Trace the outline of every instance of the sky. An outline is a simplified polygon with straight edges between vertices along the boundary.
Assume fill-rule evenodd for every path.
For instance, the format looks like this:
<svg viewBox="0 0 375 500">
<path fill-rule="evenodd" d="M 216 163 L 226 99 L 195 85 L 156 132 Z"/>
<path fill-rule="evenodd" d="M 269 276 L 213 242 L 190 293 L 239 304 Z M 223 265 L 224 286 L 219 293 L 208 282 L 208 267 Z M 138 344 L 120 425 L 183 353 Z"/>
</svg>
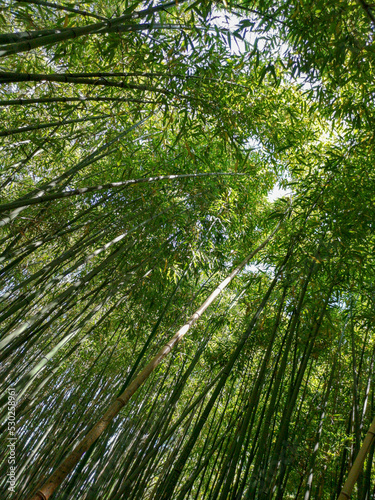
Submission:
<svg viewBox="0 0 375 500">
<path fill-rule="evenodd" d="M 276 183 L 273 189 L 273 190 L 268 193 L 268 199 L 271 203 L 272 202 L 279 198 L 286 196 L 290 196 L 292 193 L 292 191 L 290 190 L 286 190 L 282 188 L 277 184 Z"/>
</svg>

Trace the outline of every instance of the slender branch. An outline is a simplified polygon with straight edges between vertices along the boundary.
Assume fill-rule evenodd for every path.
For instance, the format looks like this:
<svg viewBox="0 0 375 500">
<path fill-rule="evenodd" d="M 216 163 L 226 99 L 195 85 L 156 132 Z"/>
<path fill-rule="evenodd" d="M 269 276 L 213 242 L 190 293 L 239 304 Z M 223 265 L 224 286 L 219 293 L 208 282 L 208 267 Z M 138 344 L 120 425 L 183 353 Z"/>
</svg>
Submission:
<svg viewBox="0 0 375 500">
<path fill-rule="evenodd" d="M 65 6 L 41 0 L 15 0 L 20 3 L 33 4 L 49 7 L 53 8 L 57 10 L 61 10 L 73 13 L 87 17 L 91 17 L 103 21 L 108 21 L 108 18 L 101 16 L 95 14 L 84 10 L 80 10 L 74 7 Z"/>
<path fill-rule="evenodd" d="M 93 121 L 103 119 L 112 116 L 107 114 L 108 115 L 101 115 L 90 117 L 81 118 L 44 123 L 22 127 L 15 129 L 9 129 L 4 131 L 0 131 L 0 137 L 4 137 L 34 130 L 39 130 L 48 128 L 57 127 L 64 125 L 80 123 L 87 121 Z"/>
<path fill-rule="evenodd" d="M 103 80 L 105 83 L 109 77 L 114 78 L 129 78 L 133 77 L 156 78 L 173 78 L 181 80 L 194 80 L 216 82 L 242 88 L 250 91 L 250 86 L 243 85 L 231 80 L 225 80 L 218 78 L 209 77 L 204 75 L 184 74 L 164 72 L 99 72 L 73 73 L 69 72 L 61 74 L 56 73 L 46 74 L 19 73 L 15 72 L 0 72 L 0 82 L 5 83 L 24 81 L 39 81 L 43 80 L 48 81 L 57 81 L 65 83 L 75 83 L 75 79 L 82 79 L 93 78 Z M 0 101 L 0 105 L 4 102 L 10 102 L 8 101 Z M 96 80 L 91 84 L 96 84 Z M 11 100 L 15 102 L 20 100 Z M 61 98 L 64 99 L 72 99 L 70 98 Z"/>
<path fill-rule="evenodd" d="M 135 179 L 120 182 L 106 183 L 108 184 L 87 187 L 77 188 L 73 190 L 52 194 L 50 194 L 29 199 L 23 199 L 12 202 L 6 204 L 0 205 L 0 213 L 5 211 L 51 201 L 64 198 L 75 196 L 82 194 L 120 187 L 124 188 L 130 185 L 142 183 L 150 183 L 165 180 L 213 176 L 240 176 L 247 175 L 246 173 L 226 172 L 211 172 L 207 173 L 186 174 L 178 175 L 166 175 L 154 177 Z"/>
<path fill-rule="evenodd" d="M 214 29 L 209 27 L 199 26 L 188 26 L 188 25 L 165 23 L 167 24 L 154 23 L 127 24 L 123 24 L 119 26 L 114 26 L 106 30 L 105 33 L 119 33 L 127 31 L 132 32 L 132 31 L 153 30 L 188 30 L 192 31 L 217 32 L 217 30 L 223 33 L 227 33 L 231 31 L 225 28 Z M 0 34 L 0 45 L 5 45 L 33 39 L 41 39 L 43 36 L 59 34 L 71 31 L 71 28 L 62 28 L 58 29 L 47 29 L 14 33 Z"/>
</svg>

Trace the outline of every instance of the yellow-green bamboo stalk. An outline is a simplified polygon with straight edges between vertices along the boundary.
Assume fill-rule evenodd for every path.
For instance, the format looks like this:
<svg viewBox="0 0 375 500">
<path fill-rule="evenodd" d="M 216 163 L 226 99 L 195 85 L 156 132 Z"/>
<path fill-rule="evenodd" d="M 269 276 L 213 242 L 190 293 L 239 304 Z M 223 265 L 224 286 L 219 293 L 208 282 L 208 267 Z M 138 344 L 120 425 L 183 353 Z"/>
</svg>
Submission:
<svg viewBox="0 0 375 500">
<path fill-rule="evenodd" d="M 358 453 L 356 458 L 351 468 L 347 479 L 343 487 L 339 496 L 338 500 L 346 500 L 350 498 L 352 491 L 359 476 L 362 470 L 365 459 L 372 444 L 374 440 L 375 436 L 375 417 L 367 433 L 362 446 Z"/>
</svg>

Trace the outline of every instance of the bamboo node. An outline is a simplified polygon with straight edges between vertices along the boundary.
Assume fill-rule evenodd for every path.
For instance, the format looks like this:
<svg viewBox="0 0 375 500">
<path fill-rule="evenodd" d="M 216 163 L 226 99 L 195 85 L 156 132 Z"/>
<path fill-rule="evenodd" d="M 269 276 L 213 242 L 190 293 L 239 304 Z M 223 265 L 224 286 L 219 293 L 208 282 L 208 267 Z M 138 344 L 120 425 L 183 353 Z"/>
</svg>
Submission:
<svg viewBox="0 0 375 500">
<path fill-rule="evenodd" d="M 42 500 L 47 500 L 47 498 L 42 491 L 38 490 L 40 491 L 37 491 L 35 495 L 40 497 L 41 499 Z"/>
<path fill-rule="evenodd" d="M 351 496 L 346 493 L 347 492 L 341 491 L 340 496 L 344 496 L 349 499 L 350 497 Z"/>
<path fill-rule="evenodd" d="M 119 401 L 123 407 L 126 403 L 126 401 L 125 403 L 121 397 L 119 397 L 115 399 L 117 400 L 115 401 Z"/>
</svg>

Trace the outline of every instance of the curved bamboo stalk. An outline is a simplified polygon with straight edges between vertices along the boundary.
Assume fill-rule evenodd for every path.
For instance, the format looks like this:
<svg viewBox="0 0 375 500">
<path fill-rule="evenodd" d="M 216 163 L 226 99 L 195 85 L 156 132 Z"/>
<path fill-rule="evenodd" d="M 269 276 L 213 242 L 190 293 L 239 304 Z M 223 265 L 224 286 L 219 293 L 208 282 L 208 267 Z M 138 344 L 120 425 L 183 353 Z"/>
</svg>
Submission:
<svg viewBox="0 0 375 500">
<path fill-rule="evenodd" d="M 176 5 L 175 2 L 167 2 L 167 3 L 150 8 L 138 12 L 134 12 L 110 20 L 92 24 L 81 27 L 78 26 L 69 28 L 64 28 L 57 30 L 50 34 L 39 36 L 37 34 L 30 36 L 27 40 L 18 42 L 12 42 L 13 34 L 8 34 L 10 42 L 0 50 L 0 57 L 27 51 L 40 47 L 56 44 L 60 42 L 77 38 L 85 35 L 100 34 L 104 34 L 121 26 L 126 21 L 133 19 L 140 19 L 154 13 Z M 2 38 L 4 41 L 7 34 L 4 34 Z M 182 3 L 187 0 L 179 0 Z"/>
<path fill-rule="evenodd" d="M 132 185 L 142 183 L 150 183 L 165 180 L 214 176 L 238 176 L 249 175 L 245 173 L 229 172 L 210 172 L 208 173 L 182 174 L 165 175 L 153 177 L 128 180 L 126 181 L 109 183 L 102 185 L 78 188 L 68 191 L 40 196 L 36 198 L 18 200 L 6 204 L 0 205 L 0 212 L 13 209 L 51 201 L 55 200 L 103 190 L 115 188 L 123 188 Z"/>
<path fill-rule="evenodd" d="M 22 127 L 14 129 L 11 129 L 0 131 L 0 137 L 5 137 L 35 130 L 40 130 L 48 128 L 57 127 L 64 125 L 80 123 L 87 121 L 93 121 L 107 118 L 111 116 L 107 114 L 105 115 L 101 115 L 89 117 L 79 118 L 74 119 L 43 123 Z"/>
<path fill-rule="evenodd" d="M 197 97 L 189 96 L 164 88 L 146 84 L 141 84 L 129 83 L 122 81 L 116 81 L 108 80 L 104 77 L 80 77 L 63 74 L 40 74 L 22 73 L 0 72 L 0 83 L 6 84 L 8 83 L 31 82 L 44 82 L 65 83 L 69 83 L 77 85 L 88 85 L 117 88 L 132 90 L 137 90 L 156 93 L 169 96 L 185 99 L 189 99 L 193 101 L 202 101 Z"/>
<path fill-rule="evenodd" d="M 7 106 L 20 105 L 22 106 L 32 104 L 44 104 L 55 103 L 62 102 L 60 103 L 81 102 L 130 102 L 139 104 L 154 104 L 157 102 L 153 100 L 146 100 L 130 98 L 122 97 L 58 97 L 44 98 L 32 98 L 8 99 L 0 100 L 0 106 Z"/>
</svg>

